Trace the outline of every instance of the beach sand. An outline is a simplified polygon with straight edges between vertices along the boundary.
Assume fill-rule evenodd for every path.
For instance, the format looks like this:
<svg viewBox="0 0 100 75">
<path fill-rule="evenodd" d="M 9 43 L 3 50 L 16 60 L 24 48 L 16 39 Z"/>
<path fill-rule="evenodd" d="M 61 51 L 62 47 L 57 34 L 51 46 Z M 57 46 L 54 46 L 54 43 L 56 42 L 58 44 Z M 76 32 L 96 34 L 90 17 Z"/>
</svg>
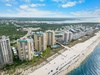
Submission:
<svg viewBox="0 0 100 75">
<path fill-rule="evenodd" d="M 94 42 L 83 52 L 85 54 L 82 54 L 79 60 L 75 63 L 69 67 L 70 68 L 66 70 L 59 74 L 57 75 L 65 75 L 76 68 L 80 65 L 81 65 L 82 62 L 93 52 L 95 48 L 100 42 L 100 37 Z"/>
<path fill-rule="evenodd" d="M 89 54 L 90 56 L 91 52 L 93 52 L 95 48 L 100 42 L 100 32 L 99 32 L 97 33 L 96 34 L 96 35 L 88 40 L 82 43 L 79 43 L 75 45 L 68 50 L 66 50 L 66 51 L 62 53 L 58 56 L 45 65 L 31 73 L 27 74 L 30 75 L 65 75 L 71 71 L 79 66 L 88 56 Z"/>
</svg>

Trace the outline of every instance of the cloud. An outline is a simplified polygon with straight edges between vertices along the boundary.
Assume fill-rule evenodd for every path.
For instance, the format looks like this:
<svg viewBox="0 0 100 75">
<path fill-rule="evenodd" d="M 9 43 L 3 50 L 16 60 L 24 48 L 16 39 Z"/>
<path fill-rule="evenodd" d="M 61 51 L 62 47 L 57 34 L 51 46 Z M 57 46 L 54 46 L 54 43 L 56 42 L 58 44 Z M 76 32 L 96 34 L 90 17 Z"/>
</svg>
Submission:
<svg viewBox="0 0 100 75">
<path fill-rule="evenodd" d="M 19 8 L 15 9 L 18 10 L 14 13 L 10 13 L 8 15 L 8 13 L 4 14 L 5 13 L 0 13 L 0 16 L 3 17 L 100 17 L 100 9 L 96 9 L 91 11 L 82 11 L 72 12 L 68 15 L 65 14 L 67 13 L 59 12 L 54 11 L 56 12 L 52 11 L 54 12 L 50 11 L 41 10 L 34 8 L 29 7 L 26 9 Z M 12 12 L 14 11 L 8 10 L 10 12 L 10 11 Z"/>
<path fill-rule="evenodd" d="M 20 0 L 23 2 L 44 2 L 46 0 Z"/>
<path fill-rule="evenodd" d="M 84 0 L 79 0 L 78 3 L 82 3 L 86 1 Z"/>
<path fill-rule="evenodd" d="M 66 8 L 75 6 L 76 4 L 80 4 L 86 1 L 84 0 L 76 0 L 72 1 L 68 0 L 64 1 L 65 0 L 54 0 L 57 1 L 62 1 L 63 3 L 62 4 L 62 8 Z"/>
<path fill-rule="evenodd" d="M 58 2 L 62 2 L 63 3 L 69 1 L 67 0 L 53 0 L 51 1 Z"/>
<path fill-rule="evenodd" d="M 73 2 L 69 2 L 65 4 L 62 4 L 62 7 L 65 8 L 71 7 L 76 5 L 78 3 L 75 1 Z"/>
<path fill-rule="evenodd" d="M 53 0 L 51 1 L 58 2 L 64 3 L 71 2 L 72 2 L 72 0 Z M 79 3 L 82 3 L 86 1 L 84 0 L 73 0 L 73 3 L 75 1 Z"/>
<path fill-rule="evenodd" d="M 32 0 L 25 0 L 25 2 L 30 2 Z"/>
<path fill-rule="evenodd" d="M 11 7 L 13 5 L 9 4 L 7 4 L 5 5 Z"/>
<path fill-rule="evenodd" d="M 44 2 L 46 0 L 40 0 L 40 2 Z"/>
<path fill-rule="evenodd" d="M 33 7 L 44 6 L 46 5 L 44 4 L 32 4 L 29 6 Z"/>
<path fill-rule="evenodd" d="M 0 0 L 2 2 L 9 2 L 11 0 Z"/>
<path fill-rule="evenodd" d="M 7 13 L 3 14 L 5 13 L 0 13 L 0 16 L 3 17 L 60 17 L 65 16 L 64 13 L 60 12 L 55 12 L 43 10 L 40 10 L 36 8 L 28 7 L 24 5 L 23 5 L 18 8 L 16 8 L 16 12 L 12 13 L 7 14 L 9 13 Z"/>
<path fill-rule="evenodd" d="M 28 7 L 28 5 L 21 5 L 20 8 L 23 9 L 27 9 Z"/>
<path fill-rule="evenodd" d="M 17 0 L 0 0 L 0 2 L 2 2 L 10 4 L 17 4 Z"/>
<path fill-rule="evenodd" d="M 71 12 L 70 14 L 74 16 L 78 16 L 89 17 L 96 17 L 100 16 L 100 9 L 94 9 L 96 10 L 88 11 L 83 11 Z"/>
<path fill-rule="evenodd" d="M 61 15 L 63 13 L 59 12 L 55 12 L 49 11 L 39 10 L 35 8 L 32 8 L 28 7 L 28 9 L 22 9 L 24 10 L 18 9 L 17 8 L 18 14 L 19 15 L 29 17 L 36 17 L 49 16 L 55 16 L 53 15 L 57 16 L 55 15 Z"/>
<path fill-rule="evenodd" d="M 26 9 L 30 7 L 36 7 L 41 6 L 45 6 L 45 4 L 31 4 L 27 5 L 20 5 L 21 10 L 22 9 Z"/>
<path fill-rule="evenodd" d="M 12 10 L 8 9 L 9 12 L 12 12 Z"/>
</svg>

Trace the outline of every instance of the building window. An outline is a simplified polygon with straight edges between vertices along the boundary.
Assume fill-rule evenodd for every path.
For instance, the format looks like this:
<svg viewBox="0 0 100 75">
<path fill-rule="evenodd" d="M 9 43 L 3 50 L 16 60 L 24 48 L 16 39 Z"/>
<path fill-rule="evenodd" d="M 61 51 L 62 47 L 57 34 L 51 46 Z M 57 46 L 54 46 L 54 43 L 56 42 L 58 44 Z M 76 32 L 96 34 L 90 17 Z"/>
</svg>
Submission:
<svg viewBox="0 0 100 75">
<path fill-rule="evenodd" d="M 22 43 L 20 41 L 20 46 L 22 49 Z"/>
</svg>

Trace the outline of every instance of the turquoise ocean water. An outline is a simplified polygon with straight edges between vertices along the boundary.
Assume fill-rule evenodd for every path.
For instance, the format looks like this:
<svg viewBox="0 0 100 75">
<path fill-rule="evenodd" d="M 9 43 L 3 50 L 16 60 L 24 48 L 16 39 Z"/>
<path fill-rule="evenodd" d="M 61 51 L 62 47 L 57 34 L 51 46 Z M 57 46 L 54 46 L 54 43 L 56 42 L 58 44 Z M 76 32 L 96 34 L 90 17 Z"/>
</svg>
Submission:
<svg viewBox="0 0 100 75">
<path fill-rule="evenodd" d="M 72 71 L 68 74 L 66 75 L 100 75 L 100 44 L 95 48 L 94 52 L 92 52 L 86 60 L 78 67 Z"/>
</svg>

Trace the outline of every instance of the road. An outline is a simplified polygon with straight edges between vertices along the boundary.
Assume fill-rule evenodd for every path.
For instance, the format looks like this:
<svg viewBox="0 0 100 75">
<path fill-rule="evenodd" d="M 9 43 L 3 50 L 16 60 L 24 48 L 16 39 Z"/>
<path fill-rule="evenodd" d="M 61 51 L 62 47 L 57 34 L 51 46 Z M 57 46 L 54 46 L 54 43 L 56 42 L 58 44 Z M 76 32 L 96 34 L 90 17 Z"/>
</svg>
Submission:
<svg viewBox="0 0 100 75">
<path fill-rule="evenodd" d="M 23 28 L 22 26 L 18 25 L 13 22 L 11 23 L 15 25 L 14 26 L 18 27 L 22 27 L 24 31 L 28 31 L 26 35 L 20 38 L 27 38 L 27 36 L 30 36 L 33 29 L 33 32 L 35 30 L 39 30 L 41 28 Z"/>
<path fill-rule="evenodd" d="M 24 31 L 28 31 L 26 35 L 20 38 L 27 38 L 27 36 L 30 36 L 32 31 L 35 30 L 39 30 L 41 28 L 23 28 Z"/>
</svg>

